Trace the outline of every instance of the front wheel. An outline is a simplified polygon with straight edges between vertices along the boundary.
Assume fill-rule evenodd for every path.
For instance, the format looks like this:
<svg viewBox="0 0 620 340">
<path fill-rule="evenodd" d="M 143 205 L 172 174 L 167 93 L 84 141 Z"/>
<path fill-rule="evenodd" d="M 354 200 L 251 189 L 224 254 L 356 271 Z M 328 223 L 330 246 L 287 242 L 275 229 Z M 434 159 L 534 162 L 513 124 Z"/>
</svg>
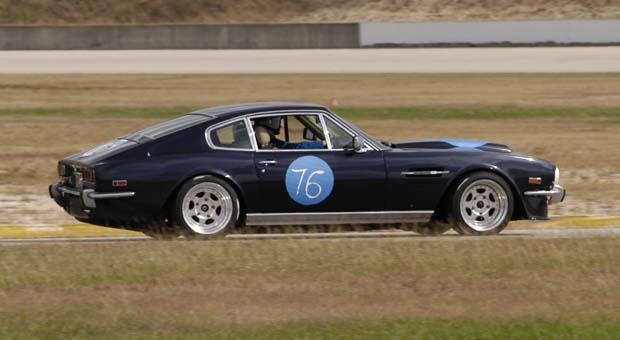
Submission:
<svg viewBox="0 0 620 340">
<path fill-rule="evenodd" d="M 507 225 L 512 217 L 514 202 L 512 192 L 504 179 L 492 173 L 486 172 L 477 172 L 469 175 L 461 180 L 452 198 L 451 211 L 451 217 L 453 221 L 455 231 L 462 235 L 490 235 L 500 233 Z"/>
<path fill-rule="evenodd" d="M 223 180 L 212 176 L 202 176 L 193 179 L 184 184 L 178 192 L 175 202 L 175 210 L 174 212 L 176 224 L 182 227 L 185 235 L 194 238 L 213 238 L 225 236 L 226 231 L 235 225 L 239 216 L 239 200 L 233 188 Z"/>
</svg>

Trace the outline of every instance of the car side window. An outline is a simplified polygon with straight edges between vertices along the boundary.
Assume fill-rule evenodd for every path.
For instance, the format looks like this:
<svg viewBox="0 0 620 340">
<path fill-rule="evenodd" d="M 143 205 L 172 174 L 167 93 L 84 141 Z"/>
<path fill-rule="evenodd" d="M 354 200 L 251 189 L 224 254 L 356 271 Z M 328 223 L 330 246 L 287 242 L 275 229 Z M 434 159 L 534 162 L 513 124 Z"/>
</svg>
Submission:
<svg viewBox="0 0 620 340">
<path fill-rule="evenodd" d="M 343 149 L 352 147 L 353 137 L 343 129 L 337 125 L 330 119 L 326 117 L 325 122 L 326 126 L 332 145 L 332 149 Z"/>
<path fill-rule="evenodd" d="M 209 136 L 212 143 L 215 147 L 233 149 L 252 150 L 252 146 L 245 123 L 244 121 L 237 121 L 218 128 L 211 131 Z"/>
<path fill-rule="evenodd" d="M 303 149 L 308 150 L 326 149 L 327 146 L 321 123 L 318 115 L 314 114 L 294 114 L 291 115 L 256 117 L 251 120 L 258 146 L 260 150 L 289 150 L 294 149 L 299 150 Z"/>
</svg>

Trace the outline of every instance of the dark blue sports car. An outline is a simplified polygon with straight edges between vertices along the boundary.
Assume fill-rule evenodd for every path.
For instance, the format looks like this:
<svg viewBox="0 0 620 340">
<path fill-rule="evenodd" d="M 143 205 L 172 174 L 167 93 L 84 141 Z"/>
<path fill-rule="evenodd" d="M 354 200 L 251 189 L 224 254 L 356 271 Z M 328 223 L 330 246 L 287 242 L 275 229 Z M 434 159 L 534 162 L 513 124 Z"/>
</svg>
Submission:
<svg viewBox="0 0 620 340">
<path fill-rule="evenodd" d="M 500 233 L 512 219 L 547 219 L 547 206 L 564 200 L 565 191 L 558 183 L 560 170 L 548 162 L 513 152 L 506 145 L 470 140 L 430 140 L 399 142 L 379 141 L 339 117 L 324 106 L 298 103 L 251 103 L 210 108 L 196 111 L 124 136 L 63 159 L 58 164 L 59 182 L 49 186 L 50 196 L 70 214 L 79 220 L 93 224 L 155 232 L 173 231 L 190 236 L 213 237 L 243 226 L 365 224 L 381 225 L 398 224 L 425 233 L 437 234 L 452 228 L 463 235 L 486 235 Z"/>
</svg>

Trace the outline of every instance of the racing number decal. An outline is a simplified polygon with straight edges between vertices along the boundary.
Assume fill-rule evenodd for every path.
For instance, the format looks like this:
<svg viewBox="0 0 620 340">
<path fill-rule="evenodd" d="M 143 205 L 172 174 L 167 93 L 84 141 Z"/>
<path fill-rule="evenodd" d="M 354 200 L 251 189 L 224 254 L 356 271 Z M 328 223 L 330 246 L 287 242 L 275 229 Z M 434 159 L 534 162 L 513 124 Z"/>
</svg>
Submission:
<svg viewBox="0 0 620 340">
<path fill-rule="evenodd" d="M 312 156 L 304 156 L 297 159 L 291 163 L 286 172 L 285 182 L 287 191 L 290 197 L 299 204 L 306 205 L 312 205 L 320 203 L 328 197 L 333 189 L 334 177 L 331 169 L 327 163 L 318 157 Z"/>
</svg>

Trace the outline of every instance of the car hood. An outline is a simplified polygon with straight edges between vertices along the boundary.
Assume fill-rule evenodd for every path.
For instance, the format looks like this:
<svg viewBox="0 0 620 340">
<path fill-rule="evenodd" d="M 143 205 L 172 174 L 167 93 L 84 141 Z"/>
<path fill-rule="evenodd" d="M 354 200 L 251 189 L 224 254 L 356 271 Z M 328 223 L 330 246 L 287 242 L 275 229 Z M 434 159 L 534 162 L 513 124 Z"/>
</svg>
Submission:
<svg viewBox="0 0 620 340">
<path fill-rule="evenodd" d="M 505 153 L 509 153 L 513 151 L 506 145 L 477 140 L 455 139 L 429 139 L 425 140 L 401 141 L 391 143 L 392 147 L 406 149 L 432 149 L 455 150 L 476 150 Z"/>
</svg>

